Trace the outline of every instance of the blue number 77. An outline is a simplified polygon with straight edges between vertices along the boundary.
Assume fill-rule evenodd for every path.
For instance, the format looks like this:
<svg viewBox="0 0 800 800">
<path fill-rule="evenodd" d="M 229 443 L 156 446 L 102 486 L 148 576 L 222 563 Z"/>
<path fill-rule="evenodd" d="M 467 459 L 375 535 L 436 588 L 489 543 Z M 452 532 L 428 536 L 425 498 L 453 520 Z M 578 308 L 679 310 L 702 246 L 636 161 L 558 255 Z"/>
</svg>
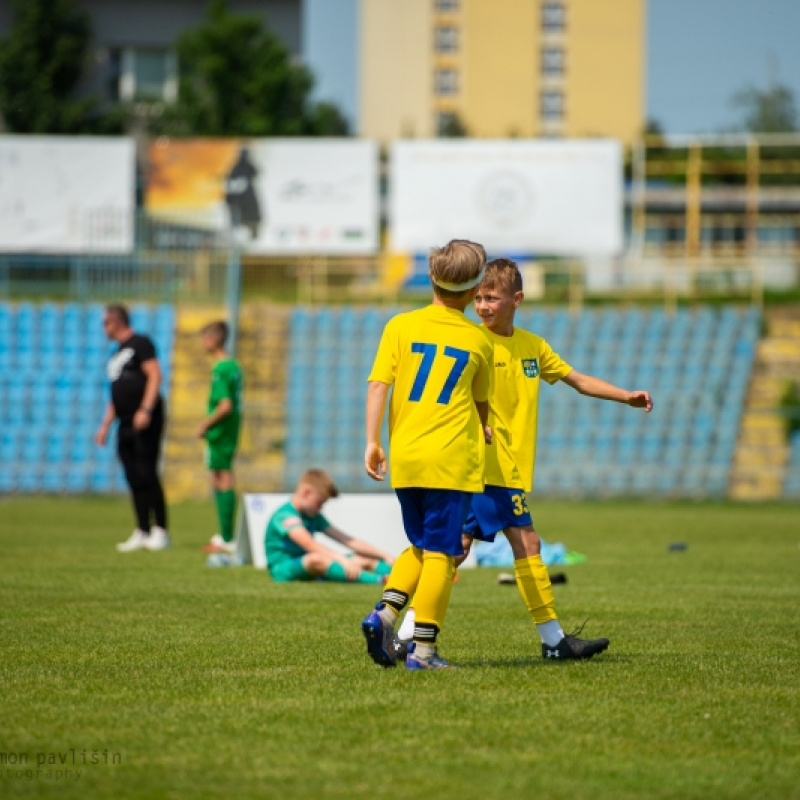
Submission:
<svg viewBox="0 0 800 800">
<path fill-rule="evenodd" d="M 437 353 L 437 345 L 416 342 L 411 345 L 412 352 L 422 354 L 422 359 L 408 399 L 413 402 L 420 402 Z M 454 389 L 469 363 L 470 352 L 447 346 L 444 349 L 444 355 L 454 359 L 454 364 L 437 399 L 438 404 L 449 404 Z"/>
</svg>

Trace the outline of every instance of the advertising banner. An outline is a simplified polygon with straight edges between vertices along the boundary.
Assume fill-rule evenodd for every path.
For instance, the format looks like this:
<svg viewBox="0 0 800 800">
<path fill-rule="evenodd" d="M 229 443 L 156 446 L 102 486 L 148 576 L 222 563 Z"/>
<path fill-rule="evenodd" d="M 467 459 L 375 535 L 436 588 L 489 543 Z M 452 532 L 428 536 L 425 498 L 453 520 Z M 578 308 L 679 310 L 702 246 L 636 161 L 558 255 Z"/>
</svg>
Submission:
<svg viewBox="0 0 800 800">
<path fill-rule="evenodd" d="M 392 249 L 404 252 L 424 252 L 453 238 L 464 238 L 480 242 L 493 253 L 517 252 L 559 256 L 611 255 L 621 252 L 623 244 L 623 165 L 621 144 L 611 140 L 527 141 L 438 140 L 434 141 L 398 141 L 392 146 L 390 216 Z"/>
<path fill-rule="evenodd" d="M 181 140 L 159 139 L 149 146 L 145 207 L 152 216 L 222 231 L 232 228 L 246 251 L 261 254 L 356 254 L 376 252 L 378 245 L 378 157 L 376 145 L 369 141 L 338 139 L 207 139 Z"/>
<path fill-rule="evenodd" d="M 135 153 L 133 140 L 117 137 L 1 136 L 0 141 L 0 252 L 81 253 L 123 253 L 132 250 L 135 201 Z"/>
</svg>

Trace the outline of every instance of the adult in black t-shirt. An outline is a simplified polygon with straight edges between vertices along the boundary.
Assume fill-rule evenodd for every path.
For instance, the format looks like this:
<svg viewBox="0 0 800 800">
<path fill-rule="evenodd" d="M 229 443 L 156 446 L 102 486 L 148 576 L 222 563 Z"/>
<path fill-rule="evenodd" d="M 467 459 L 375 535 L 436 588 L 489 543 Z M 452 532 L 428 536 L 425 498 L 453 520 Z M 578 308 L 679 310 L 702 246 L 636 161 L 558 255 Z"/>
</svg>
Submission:
<svg viewBox="0 0 800 800">
<path fill-rule="evenodd" d="M 163 403 L 160 394 L 161 373 L 154 344 L 151 339 L 132 330 L 127 309 L 121 305 L 111 305 L 106 308 L 103 321 L 107 337 L 120 345 L 108 361 L 107 370 L 111 388 L 111 398 L 95 438 L 98 445 L 105 446 L 110 427 L 115 418 L 119 420 L 117 450 L 131 493 L 138 526 L 127 541 L 118 544 L 117 549 L 123 552 L 142 549 L 159 550 L 169 546 L 165 500 L 158 472 L 158 464 L 164 421 Z"/>
</svg>

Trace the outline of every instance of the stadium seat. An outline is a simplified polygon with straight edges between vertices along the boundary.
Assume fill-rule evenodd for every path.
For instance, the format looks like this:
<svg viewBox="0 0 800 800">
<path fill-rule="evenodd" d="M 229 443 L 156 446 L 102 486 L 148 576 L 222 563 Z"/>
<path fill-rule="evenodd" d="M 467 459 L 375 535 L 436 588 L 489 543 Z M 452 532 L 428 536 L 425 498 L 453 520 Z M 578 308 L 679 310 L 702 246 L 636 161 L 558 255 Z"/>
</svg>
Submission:
<svg viewBox="0 0 800 800">
<path fill-rule="evenodd" d="M 621 385 L 650 388 L 656 395 L 657 414 L 646 416 L 623 407 L 581 398 L 564 386 L 541 389 L 537 479 L 540 489 L 567 494 L 590 492 L 617 494 L 645 494 L 654 491 L 670 496 L 696 492 L 697 483 L 680 477 L 689 468 L 703 469 L 700 485 L 722 497 L 733 454 L 757 336 L 758 314 L 726 308 L 679 309 L 673 317 L 660 310 L 589 310 L 576 316 L 563 309 L 521 307 L 516 323 L 549 339 L 554 348 L 578 368 L 593 371 Z M 375 488 L 346 462 L 361 455 L 351 442 L 361 437 L 365 384 L 382 326 L 395 309 L 296 309 L 291 316 L 289 344 L 291 370 L 287 378 L 287 474 L 294 474 L 313 456 L 328 457 L 355 487 Z M 692 360 L 673 357 L 676 343 L 685 349 L 692 345 Z M 333 387 L 333 396 L 319 391 L 320 385 Z"/>
</svg>

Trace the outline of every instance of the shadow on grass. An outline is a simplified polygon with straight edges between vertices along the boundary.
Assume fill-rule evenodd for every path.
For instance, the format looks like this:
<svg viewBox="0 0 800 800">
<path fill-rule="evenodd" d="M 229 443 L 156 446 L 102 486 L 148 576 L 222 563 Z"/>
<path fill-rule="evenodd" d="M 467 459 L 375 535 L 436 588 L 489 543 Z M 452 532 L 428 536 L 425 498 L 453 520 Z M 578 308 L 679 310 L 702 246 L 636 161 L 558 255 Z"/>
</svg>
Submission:
<svg viewBox="0 0 800 800">
<path fill-rule="evenodd" d="M 626 664 L 633 663 L 637 660 L 626 655 L 604 653 L 602 657 L 583 660 L 575 660 L 571 659 L 566 661 L 548 660 L 538 657 L 507 659 L 479 659 L 466 661 L 460 660 L 454 665 L 463 668 L 512 668 L 516 667 L 529 668 L 533 667 L 557 669 L 565 664 L 589 663 L 599 666 L 606 664 Z"/>
</svg>

